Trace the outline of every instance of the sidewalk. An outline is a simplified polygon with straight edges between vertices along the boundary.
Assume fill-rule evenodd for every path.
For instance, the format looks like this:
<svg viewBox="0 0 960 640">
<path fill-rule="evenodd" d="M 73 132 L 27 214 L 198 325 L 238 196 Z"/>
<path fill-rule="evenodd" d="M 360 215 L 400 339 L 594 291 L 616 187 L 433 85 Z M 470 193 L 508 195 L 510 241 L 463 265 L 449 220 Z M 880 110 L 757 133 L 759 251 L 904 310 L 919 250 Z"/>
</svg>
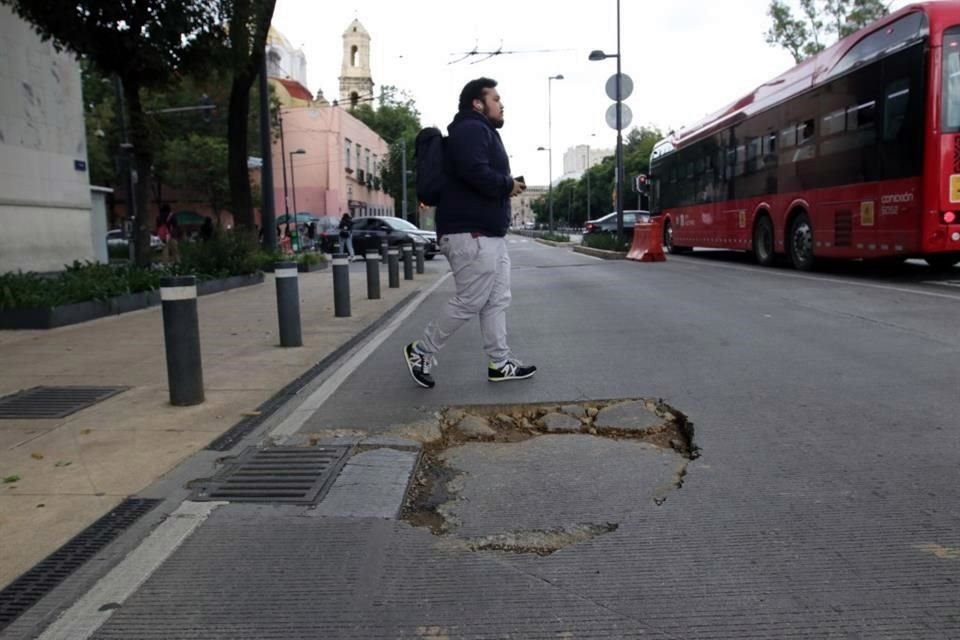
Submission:
<svg viewBox="0 0 960 640">
<path fill-rule="evenodd" d="M 433 261 L 414 282 L 401 281 L 400 289 L 388 289 L 385 270 L 381 271 L 381 300 L 366 300 L 366 278 L 362 263 L 351 268 L 352 318 L 334 319 L 331 270 L 299 275 L 304 347 L 289 349 L 278 348 L 275 284 L 269 273 L 264 283 L 198 299 L 206 401 L 195 407 L 174 407 L 169 405 L 160 307 L 47 331 L 0 331 L 0 397 L 36 386 L 130 386 L 129 390 L 61 420 L 0 420 L 0 482 L 0 523 L 0 589 L 129 496 L 143 489 L 251 413 L 275 393 L 352 338 L 415 290 L 430 285 L 447 270 L 445 261 Z"/>
</svg>

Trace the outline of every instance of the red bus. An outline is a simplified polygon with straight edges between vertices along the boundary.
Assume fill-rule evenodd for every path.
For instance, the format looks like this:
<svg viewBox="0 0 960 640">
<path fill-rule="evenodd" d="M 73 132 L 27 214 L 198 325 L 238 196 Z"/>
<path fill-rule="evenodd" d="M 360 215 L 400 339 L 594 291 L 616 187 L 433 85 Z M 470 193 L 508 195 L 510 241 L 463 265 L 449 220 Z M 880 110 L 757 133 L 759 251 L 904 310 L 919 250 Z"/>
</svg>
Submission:
<svg viewBox="0 0 960 640">
<path fill-rule="evenodd" d="M 688 129 L 681 130 L 655 145 L 651 159 L 651 213 L 664 216 L 664 245 L 674 254 L 696 246 L 750 251 L 765 266 L 784 253 L 796 268 L 809 271 L 817 258 L 890 259 L 921 257 L 939 269 L 960 262 L 960 1 L 912 4 L 849 36 Z"/>
</svg>

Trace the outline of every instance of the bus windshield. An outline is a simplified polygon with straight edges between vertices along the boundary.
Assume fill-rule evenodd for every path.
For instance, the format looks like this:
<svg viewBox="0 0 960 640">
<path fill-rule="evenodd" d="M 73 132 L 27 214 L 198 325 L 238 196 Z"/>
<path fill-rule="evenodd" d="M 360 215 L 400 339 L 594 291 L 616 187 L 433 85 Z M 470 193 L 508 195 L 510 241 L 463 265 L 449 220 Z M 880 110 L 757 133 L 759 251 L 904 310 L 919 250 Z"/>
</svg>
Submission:
<svg viewBox="0 0 960 640">
<path fill-rule="evenodd" d="M 954 27 L 944 36 L 943 51 L 943 132 L 955 132 L 960 131 L 960 28 Z"/>
</svg>

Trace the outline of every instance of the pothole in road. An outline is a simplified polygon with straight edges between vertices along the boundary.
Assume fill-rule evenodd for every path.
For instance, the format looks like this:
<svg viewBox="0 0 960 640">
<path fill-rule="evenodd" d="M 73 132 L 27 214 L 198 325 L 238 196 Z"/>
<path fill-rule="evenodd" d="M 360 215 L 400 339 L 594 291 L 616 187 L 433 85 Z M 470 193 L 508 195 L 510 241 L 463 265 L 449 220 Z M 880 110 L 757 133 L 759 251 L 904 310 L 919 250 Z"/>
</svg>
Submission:
<svg viewBox="0 0 960 640">
<path fill-rule="evenodd" d="M 610 515 L 622 514 L 623 503 L 634 509 L 648 498 L 660 506 L 671 492 L 682 487 L 688 462 L 698 456 L 693 425 L 682 412 L 656 399 L 615 400 L 507 406 L 468 406 L 443 409 L 439 415 L 439 432 L 424 447 L 401 517 L 415 526 L 428 527 L 437 536 L 444 536 L 444 545 L 477 551 L 501 551 L 547 555 L 558 550 L 616 530 L 618 525 Z M 601 506 L 606 497 L 612 504 Z"/>
</svg>

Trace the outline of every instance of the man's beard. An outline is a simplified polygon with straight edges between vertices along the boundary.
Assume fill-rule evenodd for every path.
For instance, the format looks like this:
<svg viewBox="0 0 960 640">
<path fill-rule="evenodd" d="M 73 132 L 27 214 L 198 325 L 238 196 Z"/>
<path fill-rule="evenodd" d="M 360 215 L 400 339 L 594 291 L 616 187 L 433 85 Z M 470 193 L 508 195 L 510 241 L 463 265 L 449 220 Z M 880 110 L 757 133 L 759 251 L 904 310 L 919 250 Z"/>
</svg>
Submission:
<svg viewBox="0 0 960 640">
<path fill-rule="evenodd" d="M 483 114 L 493 126 L 496 130 L 502 128 L 504 124 L 504 120 L 502 115 L 497 119 L 492 118 L 489 113 L 489 108 L 484 104 Z"/>
</svg>

